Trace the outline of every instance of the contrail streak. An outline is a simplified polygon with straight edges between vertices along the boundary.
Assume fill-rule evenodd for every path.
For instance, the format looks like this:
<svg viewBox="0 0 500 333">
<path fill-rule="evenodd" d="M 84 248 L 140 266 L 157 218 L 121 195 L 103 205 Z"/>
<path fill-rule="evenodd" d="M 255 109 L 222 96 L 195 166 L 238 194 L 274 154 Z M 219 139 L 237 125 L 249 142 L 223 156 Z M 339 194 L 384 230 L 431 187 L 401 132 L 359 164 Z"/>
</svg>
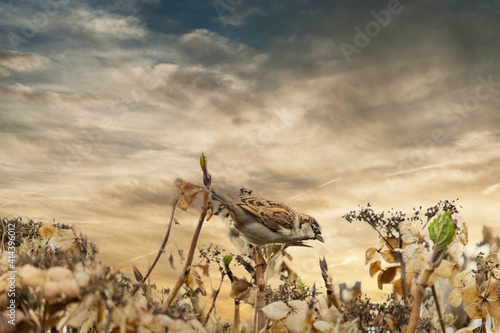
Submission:
<svg viewBox="0 0 500 333">
<path fill-rule="evenodd" d="M 119 264 L 116 266 L 122 266 L 126 264 L 142 258 L 149 256 L 158 252 L 158 250 L 154 250 L 146 254 L 141 255 L 126 261 Z"/>
<path fill-rule="evenodd" d="M 447 165 L 448 164 L 443 163 L 441 164 L 435 164 L 424 166 L 406 170 L 385 174 L 385 176 L 391 176 L 409 173 L 421 170 L 430 169 L 434 168 L 443 167 Z"/>
<path fill-rule="evenodd" d="M 320 188 L 328 185 L 337 181 L 341 180 L 344 177 L 340 177 L 338 178 L 333 180 L 316 187 L 306 191 L 294 196 L 289 198 L 288 200 L 291 200 L 296 198 L 302 195 L 313 191 Z"/>
</svg>

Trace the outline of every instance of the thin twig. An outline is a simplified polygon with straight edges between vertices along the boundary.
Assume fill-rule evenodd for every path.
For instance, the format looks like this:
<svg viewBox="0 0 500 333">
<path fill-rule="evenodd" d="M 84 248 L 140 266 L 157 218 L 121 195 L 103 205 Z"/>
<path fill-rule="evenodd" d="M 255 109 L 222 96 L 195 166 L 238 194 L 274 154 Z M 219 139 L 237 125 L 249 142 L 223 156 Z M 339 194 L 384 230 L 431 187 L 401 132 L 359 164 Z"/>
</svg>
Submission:
<svg viewBox="0 0 500 333">
<path fill-rule="evenodd" d="M 161 246 L 155 259 L 140 283 L 132 290 L 132 296 L 142 287 L 150 275 L 152 271 L 155 267 L 161 256 L 164 252 L 166 245 L 168 241 L 171 230 L 173 223 L 175 211 L 178 201 L 179 203 L 180 196 L 178 196 L 174 201 L 170 220 L 168 228 L 165 236 Z"/>
<path fill-rule="evenodd" d="M 256 309 L 255 307 L 256 319 L 256 325 L 255 327 L 257 332 L 260 332 L 265 326 L 266 318 L 265 320 L 265 315 L 262 309 L 266 304 L 265 299 L 265 290 L 266 286 L 265 277 L 266 263 L 261 260 L 263 259 L 257 249 L 254 248 L 254 259 L 256 266 L 255 270 L 256 274 L 255 278 L 259 289 L 257 292 Z"/>
<path fill-rule="evenodd" d="M 240 303 L 239 299 L 234 298 L 234 309 L 233 328 L 233 332 L 235 333 L 239 332 L 240 318 Z"/>
<path fill-rule="evenodd" d="M 334 306 L 340 311 L 342 311 L 341 308 L 339 301 L 336 296 L 332 278 L 328 271 L 328 265 L 324 256 L 323 259 L 319 259 L 319 263 L 322 276 L 323 279 L 325 283 L 325 286 L 327 290 L 327 295 L 328 307 L 333 306 Z"/>
<path fill-rule="evenodd" d="M 221 278 L 220 283 L 218 288 L 214 293 L 212 303 L 210 308 L 206 316 L 205 322 L 204 322 L 203 326 L 205 326 L 207 324 L 211 314 L 215 307 L 215 303 L 220 292 L 221 288 L 225 276 L 225 272 L 221 272 Z"/>
<path fill-rule="evenodd" d="M 400 262 L 401 272 L 401 277 L 403 296 L 403 300 L 405 305 L 408 306 L 408 294 L 409 296 L 406 280 L 406 264 L 404 261 L 403 256 L 401 252 L 397 252 L 398 258 Z M 402 238 L 400 233 L 400 238 L 399 236 L 400 242 L 399 247 L 403 249 L 403 243 Z"/>
<path fill-rule="evenodd" d="M 156 265 L 159 259 L 163 253 L 170 235 L 171 229 L 173 223 L 175 210 L 180 197 L 179 198 L 178 196 L 174 202 L 170 221 L 165 237 L 156 257 L 145 276 L 144 277 L 142 282 L 144 283 L 147 279 Z"/>
<path fill-rule="evenodd" d="M 106 333 L 110 331 L 109 330 L 111 324 L 112 316 L 112 312 L 113 310 L 110 306 L 108 309 L 109 313 L 107 322 L 105 328 L 104 332 Z"/>
<path fill-rule="evenodd" d="M 187 257 L 185 263 L 184 267 L 175 285 L 172 290 L 171 290 L 165 303 L 162 307 L 162 310 L 166 310 L 173 302 L 179 290 L 186 280 L 189 274 L 197 243 L 204 220 L 207 212 L 203 211 L 200 217 L 195 231 L 193 237 L 190 249 Z"/>
<path fill-rule="evenodd" d="M 438 297 L 435 286 L 434 284 L 431 288 L 434 299 L 436 305 L 436 309 L 438 313 L 439 320 L 443 333 L 447 332 L 446 331 L 446 328 L 442 312 L 439 298 Z"/>
</svg>

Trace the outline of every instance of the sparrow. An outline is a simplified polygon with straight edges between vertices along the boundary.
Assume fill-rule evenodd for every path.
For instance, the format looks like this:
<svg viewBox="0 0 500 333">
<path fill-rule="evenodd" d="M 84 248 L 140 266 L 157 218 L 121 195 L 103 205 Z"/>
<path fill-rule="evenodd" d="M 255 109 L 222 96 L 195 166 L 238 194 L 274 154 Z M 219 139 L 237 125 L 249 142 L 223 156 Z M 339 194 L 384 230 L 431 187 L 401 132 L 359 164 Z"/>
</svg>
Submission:
<svg viewBox="0 0 500 333">
<path fill-rule="evenodd" d="M 305 246 L 304 241 L 309 240 L 318 240 L 324 243 L 324 240 L 321 234 L 321 229 L 315 218 L 306 214 L 296 212 L 282 203 L 251 196 L 250 192 L 242 190 L 242 194 L 236 199 L 230 198 L 222 195 L 212 190 L 212 198 L 220 202 L 223 207 L 227 209 L 232 219 L 234 226 L 247 241 L 257 246 L 275 243 L 283 243 L 289 246 L 297 245 L 300 246 Z"/>
</svg>

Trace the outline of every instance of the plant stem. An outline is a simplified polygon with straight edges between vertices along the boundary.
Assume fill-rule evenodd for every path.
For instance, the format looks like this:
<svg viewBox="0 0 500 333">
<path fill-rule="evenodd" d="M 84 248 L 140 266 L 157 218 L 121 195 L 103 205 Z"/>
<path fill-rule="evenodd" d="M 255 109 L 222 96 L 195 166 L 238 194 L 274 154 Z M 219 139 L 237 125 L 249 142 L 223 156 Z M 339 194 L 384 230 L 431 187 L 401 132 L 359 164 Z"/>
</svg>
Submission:
<svg viewBox="0 0 500 333">
<path fill-rule="evenodd" d="M 195 231 L 193 237 L 188 255 L 186 259 L 184 267 L 175 285 L 169 294 L 167 300 L 162 306 L 163 311 L 167 309 L 173 302 L 179 290 L 186 280 L 191 269 L 192 262 L 194 257 L 194 251 L 195 253 L 197 243 L 201 230 L 207 211 L 203 210 L 201 214 Z"/>
<path fill-rule="evenodd" d="M 264 277 L 266 266 L 265 268 L 266 263 L 263 262 L 260 254 L 259 254 L 257 249 L 254 249 L 254 258 L 256 265 L 256 279 L 257 285 L 259 289 L 257 292 L 256 309 L 255 308 L 257 318 L 256 327 L 256 332 L 260 332 L 264 328 L 266 319 L 262 309 L 266 304 L 265 299 L 265 287 L 266 289 L 265 275 Z"/>
<path fill-rule="evenodd" d="M 343 311 L 341 309 L 340 303 L 335 294 L 335 291 L 333 283 L 332 284 L 333 279 L 330 275 L 328 271 L 328 265 L 325 258 L 323 256 L 323 259 L 319 259 L 319 263 L 321 271 L 322 276 L 325 283 L 325 286 L 327 290 L 327 303 L 328 307 L 335 306 L 339 311 Z"/>
<path fill-rule="evenodd" d="M 408 306 L 408 300 L 409 296 L 406 280 L 406 264 L 403 259 L 403 256 L 401 252 L 397 252 L 397 253 L 401 268 L 401 277 L 403 296 L 403 300 L 405 305 Z M 400 234 L 399 240 L 400 238 L 400 243 L 399 247 L 403 249 L 403 243 L 401 235 Z"/>
<path fill-rule="evenodd" d="M 418 286 L 416 293 L 415 298 L 412 305 L 412 309 L 409 323 L 407 329 L 407 333 L 412 333 L 416 332 L 416 330 L 420 316 L 420 311 L 424 293 L 424 288 L 420 286 Z"/>
<path fill-rule="evenodd" d="M 210 308 L 206 316 L 206 318 L 203 324 L 205 326 L 207 323 L 210 317 L 211 313 L 215 307 L 215 303 L 220 292 L 221 288 L 225 275 L 222 271 L 221 273 L 221 278 L 220 283 L 218 288 L 214 293 L 212 303 Z"/>
<path fill-rule="evenodd" d="M 155 259 L 152 264 L 149 268 L 146 274 L 143 278 L 141 282 L 137 287 L 132 290 L 132 296 L 135 295 L 135 294 L 146 281 L 155 267 L 161 256 L 164 252 L 166 245 L 168 241 L 172 226 L 174 218 L 175 210 L 178 202 L 180 198 L 180 196 L 178 196 L 174 201 L 169 224 L 167 231 L 161 246 Z"/>
<path fill-rule="evenodd" d="M 160 256 L 164 253 L 164 250 L 168 241 L 171 230 L 172 225 L 173 223 L 175 210 L 180 197 L 179 198 L 178 196 L 174 202 L 172 211 L 170 221 L 165 237 L 156 257 L 145 276 L 144 277 L 142 283 L 144 283 L 147 279 L 156 265 L 159 260 Z"/>
<path fill-rule="evenodd" d="M 431 286 L 433 296 L 435 301 L 436 307 L 436 309 L 438 313 L 439 320 L 443 333 L 447 332 L 446 331 L 446 327 L 445 324 L 441 307 L 440 301 L 437 294 L 436 289 L 434 284 L 432 287 Z"/>
<path fill-rule="evenodd" d="M 420 275 L 419 279 L 417 282 L 417 289 L 416 293 L 415 298 L 412 305 L 412 310 L 408 327 L 406 333 L 415 333 L 420 317 L 420 310 L 423 299 L 424 292 L 426 287 L 428 286 L 428 282 L 430 277 L 434 271 L 440 264 L 446 252 L 445 250 L 440 250 L 434 249 L 433 254 L 428 266 L 424 270 Z"/>
<path fill-rule="evenodd" d="M 234 302 L 234 311 L 233 328 L 233 332 L 235 333 L 239 332 L 240 316 L 240 301 L 237 299 L 235 299 Z"/>
</svg>

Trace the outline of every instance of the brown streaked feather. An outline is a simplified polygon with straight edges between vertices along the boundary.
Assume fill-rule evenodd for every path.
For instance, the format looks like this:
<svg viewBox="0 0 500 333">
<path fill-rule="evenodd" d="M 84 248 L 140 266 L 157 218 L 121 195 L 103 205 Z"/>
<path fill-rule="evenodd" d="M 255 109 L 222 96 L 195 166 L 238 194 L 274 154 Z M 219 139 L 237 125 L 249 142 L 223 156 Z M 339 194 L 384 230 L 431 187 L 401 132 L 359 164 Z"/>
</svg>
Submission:
<svg viewBox="0 0 500 333">
<path fill-rule="evenodd" d="M 296 215 L 289 207 L 278 202 L 249 196 L 241 196 L 239 206 L 255 216 L 270 228 L 275 230 L 286 229 L 293 229 Z"/>
</svg>

